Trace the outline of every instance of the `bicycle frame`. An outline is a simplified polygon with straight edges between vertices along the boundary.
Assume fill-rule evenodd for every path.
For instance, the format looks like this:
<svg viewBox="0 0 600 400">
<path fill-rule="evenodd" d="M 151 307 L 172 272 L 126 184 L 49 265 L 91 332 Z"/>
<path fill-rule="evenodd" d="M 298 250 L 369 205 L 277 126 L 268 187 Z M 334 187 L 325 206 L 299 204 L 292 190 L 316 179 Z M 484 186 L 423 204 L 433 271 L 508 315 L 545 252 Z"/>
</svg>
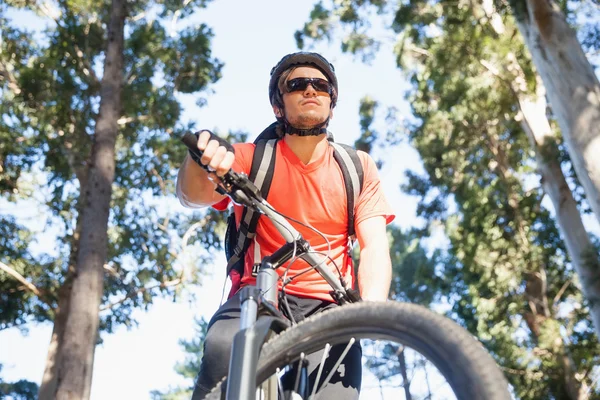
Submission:
<svg viewBox="0 0 600 400">
<path fill-rule="evenodd" d="M 269 316 L 258 319 L 258 309 L 262 303 L 272 315 L 277 315 L 278 288 L 277 284 L 279 277 L 275 270 L 295 256 L 302 258 L 310 265 L 314 267 L 332 287 L 335 293 L 344 293 L 345 289 L 340 282 L 331 271 L 324 267 L 326 259 L 319 259 L 310 246 L 285 218 L 275 212 L 267 202 L 263 199 L 254 201 L 255 208 L 272 220 L 275 226 L 286 241 L 286 244 L 272 255 L 263 259 L 257 277 L 256 286 L 246 286 L 240 292 L 241 300 L 240 331 L 235 335 L 230 360 L 226 396 L 227 400 L 255 400 L 256 389 L 256 368 L 261 347 L 270 332 L 274 331 L 278 333 L 289 325 L 286 320 L 279 316 Z"/>
</svg>

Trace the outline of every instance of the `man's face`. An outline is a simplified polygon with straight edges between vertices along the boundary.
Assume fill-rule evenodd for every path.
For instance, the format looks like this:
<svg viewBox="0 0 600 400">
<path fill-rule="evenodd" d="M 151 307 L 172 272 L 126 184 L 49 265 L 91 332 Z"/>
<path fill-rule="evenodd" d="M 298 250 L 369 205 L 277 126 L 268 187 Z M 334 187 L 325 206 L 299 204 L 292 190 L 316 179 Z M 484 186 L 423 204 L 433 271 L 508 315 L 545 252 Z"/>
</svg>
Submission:
<svg viewBox="0 0 600 400">
<path fill-rule="evenodd" d="M 310 83 L 305 89 L 282 94 L 286 119 L 294 126 L 301 129 L 311 128 L 320 123 L 324 122 L 328 117 L 333 117 L 330 109 L 331 99 L 329 93 L 322 91 L 317 91 Z M 293 70 L 286 81 L 286 83 L 296 78 L 319 78 L 327 80 L 325 76 L 320 70 L 310 67 L 299 67 Z M 274 110 L 276 114 L 282 112 L 274 106 Z"/>
</svg>

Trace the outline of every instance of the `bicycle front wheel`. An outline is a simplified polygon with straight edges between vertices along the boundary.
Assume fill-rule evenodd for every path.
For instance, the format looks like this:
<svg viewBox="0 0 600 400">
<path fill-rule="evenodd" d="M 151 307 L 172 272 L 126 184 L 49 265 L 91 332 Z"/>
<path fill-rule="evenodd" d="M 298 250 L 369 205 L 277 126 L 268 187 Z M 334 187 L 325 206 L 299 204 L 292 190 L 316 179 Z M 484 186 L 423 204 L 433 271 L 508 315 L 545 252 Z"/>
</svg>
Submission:
<svg viewBox="0 0 600 400">
<path fill-rule="evenodd" d="M 363 349 L 363 363 L 380 379 L 378 392 L 385 398 L 381 379 L 394 383 L 387 387 L 396 386 L 397 391 L 388 398 L 398 399 L 435 398 L 432 392 L 437 392 L 438 398 L 464 400 L 510 400 L 507 381 L 492 358 L 478 341 L 473 338 L 467 331 L 452 321 L 421 306 L 411 304 L 391 302 L 381 303 L 362 302 L 336 308 L 316 315 L 303 321 L 274 337 L 263 346 L 257 368 L 257 387 L 269 378 L 297 362 L 306 354 L 311 354 L 327 347 L 361 340 Z M 409 355 L 408 359 L 421 366 L 428 364 L 434 365 L 438 372 L 426 374 L 429 394 L 411 395 L 407 388 L 411 381 L 414 390 L 416 372 L 407 373 L 405 353 L 406 347 L 414 350 L 414 355 Z M 405 365 L 395 366 L 390 362 L 377 359 L 393 354 L 396 362 L 400 353 Z M 221 399 L 224 392 L 219 384 L 206 399 Z M 445 388 L 431 388 L 430 380 L 445 381 Z M 322 387 L 310 388 L 314 398 L 318 399 Z M 320 379 L 317 384 L 324 387 L 328 384 Z M 383 368 L 381 373 L 376 372 L 378 366 Z M 380 341 L 386 341 L 384 346 L 379 345 Z M 363 383 L 362 395 L 366 391 Z M 374 398 L 370 394 L 364 398 Z"/>
</svg>

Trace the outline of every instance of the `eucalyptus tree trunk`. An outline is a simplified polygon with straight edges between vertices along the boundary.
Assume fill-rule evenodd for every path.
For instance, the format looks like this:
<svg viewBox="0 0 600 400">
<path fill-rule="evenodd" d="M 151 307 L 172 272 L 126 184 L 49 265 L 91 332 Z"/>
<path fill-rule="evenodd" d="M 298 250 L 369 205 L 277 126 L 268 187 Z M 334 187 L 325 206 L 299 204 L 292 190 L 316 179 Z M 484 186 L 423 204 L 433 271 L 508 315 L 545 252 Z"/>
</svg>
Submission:
<svg viewBox="0 0 600 400">
<path fill-rule="evenodd" d="M 599 222 L 600 218 L 600 84 L 578 41 L 575 33 L 568 24 L 563 14 L 554 0 L 520 0 L 513 2 L 518 27 L 523 36 L 531 54 L 534 63 L 545 85 L 550 105 L 560 127 L 566 143 L 568 151 L 578 177 L 581 182 L 591 207 Z"/>
<path fill-rule="evenodd" d="M 511 74 L 503 80 L 509 85 L 517 100 L 521 113 L 521 125 L 536 155 L 537 168 L 544 191 L 549 197 L 554 207 L 559 228 L 574 267 L 581 282 L 583 294 L 590 303 L 590 313 L 597 336 L 600 337 L 600 260 L 582 220 L 581 215 L 560 165 L 556 138 L 547 118 L 546 88 L 541 76 L 537 74 L 536 93 L 529 93 L 524 72 L 514 54 L 509 53 L 505 61 L 507 65 L 506 69 Z M 505 28 L 498 13 L 494 9 L 492 0 L 484 0 L 481 5 L 498 35 L 505 34 Z M 502 79 L 500 72 L 487 68 Z M 598 133 L 600 128 L 596 128 Z"/>
<path fill-rule="evenodd" d="M 528 136 L 536 155 L 537 169 L 541 176 L 542 187 L 551 200 L 556 214 L 556 219 L 570 257 L 580 280 L 583 293 L 590 305 L 590 313 L 597 336 L 600 337 L 600 265 L 597 254 L 588 233 L 584 227 L 580 212 L 557 159 L 557 147 L 555 138 L 546 116 L 546 103 L 543 84 L 538 81 L 538 92 L 536 96 L 528 96 L 522 92 L 519 96 L 519 102 L 523 116 L 522 127 Z"/>
<path fill-rule="evenodd" d="M 118 130 L 118 120 L 120 116 L 123 75 L 124 22 L 126 14 L 126 0 L 113 0 L 108 28 L 108 35 L 103 77 L 101 84 L 101 98 L 99 114 L 96 125 L 89 172 L 86 186 L 81 188 L 84 193 L 85 202 L 82 206 L 82 227 L 75 274 L 73 278 L 68 315 L 66 321 L 63 340 L 57 355 L 57 384 L 55 398 L 60 400 L 73 399 L 89 399 L 96 341 L 97 341 L 99 318 L 99 307 L 103 290 L 103 269 L 107 255 L 107 230 L 113 181 L 115 172 L 115 146 Z"/>
</svg>

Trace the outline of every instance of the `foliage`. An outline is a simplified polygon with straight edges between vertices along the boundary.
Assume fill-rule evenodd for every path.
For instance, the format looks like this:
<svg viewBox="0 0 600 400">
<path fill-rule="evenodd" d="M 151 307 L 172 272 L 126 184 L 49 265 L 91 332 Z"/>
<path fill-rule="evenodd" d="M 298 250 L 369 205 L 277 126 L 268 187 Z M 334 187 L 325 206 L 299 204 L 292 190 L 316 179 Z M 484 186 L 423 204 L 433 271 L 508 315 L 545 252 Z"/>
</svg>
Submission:
<svg viewBox="0 0 600 400">
<path fill-rule="evenodd" d="M 415 229 L 405 233 L 399 228 L 391 225 L 388 229 L 391 244 L 390 252 L 393 269 L 393 278 L 390 295 L 393 300 L 416 303 L 428 306 L 441 300 L 440 296 L 444 289 L 445 282 L 447 278 L 443 275 L 444 271 L 440 267 L 443 260 L 440 250 L 436 250 L 429 256 L 422 241 L 422 232 Z"/>
<path fill-rule="evenodd" d="M 76 259 L 79 233 L 78 218 L 87 197 L 80 190 L 86 183 L 100 96 L 100 81 L 110 3 L 79 1 L 49 3 L 12 0 L 0 4 L 0 97 L 0 200 L 35 221 L 4 214 L 1 218 L 0 261 L 25 278 L 39 293 L 33 292 L 4 272 L 0 271 L 3 304 L 0 308 L 0 330 L 33 320 L 53 320 L 61 287 L 66 287 Z M 158 0 L 130 3 L 126 25 L 124 92 L 116 151 L 116 167 L 109 221 L 105 289 L 102 300 L 101 329 L 110 332 L 119 324 L 133 325 L 132 312 L 135 307 L 148 307 L 156 295 L 178 295 L 184 282 L 200 283 L 203 266 L 221 246 L 220 237 L 225 230 L 221 213 L 210 211 L 180 214 L 173 197 L 177 170 L 186 150 L 178 139 L 185 131 L 194 130 L 194 125 L 181 120 L 182 109 L 178 97 L 180 93 L 201 94 L 220 78 L 223 64 L 212 55 L 210 45 L 213 34 L 208 25 L 188 26 L 178 30 L 168 29 L 177 18 L 183 22 L 208 3 L 204 0 L 193 1 L 183 7 L 180 2 Z M 187 245 L 196 250 L 196 256 L 184 260 L 181 239 L 193 220 L 203 220 L 201 230 L 194 233 Z M 45 28 L 31 33 L 13 21 L 16 12 L 36 20 Z M 231 140 L 243 139 L 244 133 L 230 133 Z M 55 243 L 52 249 L 40 246 L 41 240 Z"/>
<path fill-rule="evenodd" d="M 591 396 L 600 396 L 599 388 L 593 386 L 594 367 L 600 360 L 600 347 L 592 329 L 585 301 L 577 288 L 578 282 L 555 222 L 543 201 L 545 195 L 537 181 L 533 153 L 519 121 L 519 106 L 510 86 L 497 77 L 492 68 L 510 68 L 507 59 L 514 57 L 525 73 L 527 90 L 535 90 L 536 79 L 526 49 L 517 34 L 510 14 L 498 14 L 506 30 L 501 36 L 492 26 L 493 17 L 476 2 L 444 2 L 423 0 L 398 3 L 358 1 L 319 3 L 318 24 L 332 28 L 316 32 L 307 28 L 316 24 L 312 19 L 296 35 L 300 45 L 306 45 L 308 38 L 333 40 L 337 25 L 342 49 L 370 59 L 375 50 L 372 46 L 348 45 L 347 41 L 362 35 L 375 37 L 375 32 L 365 20 L 370 14 L 385 13 L 383 20 L 392 21 L 386 26 L 397 38 L 394 48 L 397 63 L 414 85 L 408 95 L 417 121 L 407 126 L 411 143 L 420 153 L 426 175 L 408 174 L 403 190 L 419 198 L 418 215 L 426 221 L 426 227 L 415 234 L 415 241 L 442 225 L 449 241 L 446 249 L 440 251 L 429 261 L 424 254 L 416 264 L 435 274 L 413 274 L 432 294 L 424 297 L 425 302 L 445 300 L 452 306 L 449 315 L 477 336 L 501 365 L 520 399 L 569 398 L 568 379 L 583 390 L 591 386 Z M 411 264 L 394 258 L 396 280 L 411 279 Z M 559 141 L 558 152 L 565 171 L 571 172 L 569 161 Z M 580 205 L 585 206 L 577 180 L 569 178 Z M 418 297 L 420 293 L 406 291 L 402 300 Z M 407 239 L 394 236 L 392 255 L 399 239 L 401 244 Z M 431 283 L 424 277 L 435 277 Z"/>
<path fill-rule="evenodd" d="M 6 398 L 14 400 L 35 400 L 37 395 L 38 387 L 35 383 L 25 380 L 20 380 L 16 382 L 5 382 L 0 376 L 0 399 L 4 399 Z M 0 364 L 0 372 L 2 369 L 2 364 Z"/>
</svg>

